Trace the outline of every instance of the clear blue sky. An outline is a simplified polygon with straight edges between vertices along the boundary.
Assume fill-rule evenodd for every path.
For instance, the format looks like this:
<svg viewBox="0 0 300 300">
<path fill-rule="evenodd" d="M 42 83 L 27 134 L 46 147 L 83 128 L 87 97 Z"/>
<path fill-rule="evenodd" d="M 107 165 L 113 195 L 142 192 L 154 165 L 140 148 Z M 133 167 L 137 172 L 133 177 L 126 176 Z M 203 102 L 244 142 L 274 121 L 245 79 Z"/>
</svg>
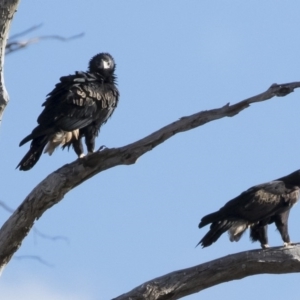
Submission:
<svg viewBox="0 0 300 300">
<path fill-rule="evenodd" d="M 14 19 L 11 34 L 17 33 L 39 23 L 45 24 L 42 28 L 28 36 L 59 34 L 66 37 L 85 31 L 83 38 L 64 43 L 46 40 L 5 58 L 5 80 L 11 99 L 0 128 L 1 191 L 0 200 L 15 208 L 21 203 L 29 192 L 49 173 L 76 158 L 74 153 L 58 150 L 51 157 L 44 155 L 30 172 L 20 172 L 14 169 L 28 149 L 28 144 L 19 149 L 18 144 L 34 127 L 46 94 L 50 92 L 61 76 L 70 74 L 77 70 L 86 70 L 89 59 L 98 52 L 110 52 L 116 60 L 118 81 L 121 94 L 120 103 L 114 115 L 103 128 L 96 146 L 119 147 L 135 141 L 183 116 L 233 103 L 265 91 L 272 83 L 284 83 L 300 80 L 299 1 L 282 2 L 278 1 L 121 1 L 40 1 L 22 1 Z M 128 291 L 146 281 L 173 271 L 203 263 L 232 253 L 259 248 L 259 243 L 251 244 L 247 233 L 239 243 L 231 243 L 225 233 L 216 244 L 204 249 L 194 247 L 206 232 L 208 228 L 198 229 L 199 220 L 205 215 L 218 209 L 226 202 L 251 186 L 280 177 L 300 168 L 299 90 L 289 96 L 253 105 L 235 117 L 222 119 L 174 137 L 145 155 L 134 166 L 120 166 L 100 174 L 68 193 L 62 202 L 50 209 L 35 223 L 39 231 L 52 236 L 66 236 L 70 241 L 49 241 L 36 236 L 31 231 L 15 256 L 37 255 L 49 263 L 51 268 L 31 259 L 13 259 L 6 268 L 0 281 L 1 299 L 68 299 L 110 299 Z M 261 275 L 219 285 L 185 299 L 218 299 L 243 300 L 272 298 L 277 299 L 298 294 L 299 274 L 287 275 Z M 294 242 L 300 241 L 299 205 L 292 210 L 290 218 L 290 235 Z M 278 246 L 283 244 L 273 225 L 269 229 L 270 246 Z M 3 223 L 10 215 L 0 208 L 0 219 Z"/>
</svg>

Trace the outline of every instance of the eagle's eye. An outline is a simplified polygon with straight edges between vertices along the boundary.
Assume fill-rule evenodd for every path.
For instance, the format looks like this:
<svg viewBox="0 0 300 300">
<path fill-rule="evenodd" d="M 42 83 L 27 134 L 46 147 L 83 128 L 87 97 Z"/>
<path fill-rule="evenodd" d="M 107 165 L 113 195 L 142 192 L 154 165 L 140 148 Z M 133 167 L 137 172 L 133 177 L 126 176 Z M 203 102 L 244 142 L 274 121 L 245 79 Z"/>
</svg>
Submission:
<svg viewBox="0 0 300 300">
<path fill-rule="evenodd" d="M 106 69 L 110 68 L 111 64 L 110 65 L 110 61 L 103 60 L 103 68 Z"/>
</svg>

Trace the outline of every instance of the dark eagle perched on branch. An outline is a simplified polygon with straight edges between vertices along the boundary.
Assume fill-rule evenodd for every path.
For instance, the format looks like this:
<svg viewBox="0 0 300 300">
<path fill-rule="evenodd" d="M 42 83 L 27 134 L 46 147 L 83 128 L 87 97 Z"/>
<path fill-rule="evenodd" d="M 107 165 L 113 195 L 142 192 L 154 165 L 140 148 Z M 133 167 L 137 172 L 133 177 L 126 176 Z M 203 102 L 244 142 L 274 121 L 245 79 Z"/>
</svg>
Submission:
<svg viewBox="0 0 300 300">
<path fill-rule="evenodd" d="M 112 114 L 118 103 L 119 96 L 119 92 L 116 86 L 116 77 L 114 73 L 116 65 L 112 56 L 107 53 L 102 53 L 95 56 L 90 60 L 87 72 L 76 72 L 72 75 L 61 77 L 60 81 L 48 95 L 46 101 L 43 103 L 44 109 L 37 119 L 38 125 L 32 132 L 20 142 L 20 146 L 31 140 L 30 149 L 18 165 L 17 168 L 25 171 L 31 169 L 39 159 L 43 151 L 51 155 L 55 149 L 60 145 L 64 148 L 72 145 L 78 157 L 84 157 L 84 152 L 81 139 L 84 135 L 88 152 L 93 153 L 95 146 L 95 138 L 98 134 L 101 126 L 105 123 Z"/>
<path fill-rule="evenodd" d="M 209 232 L 203 237 L 199 243 L 202 247 L 206 247 L 217 241 L 224 232 L 228 231 L 230 241 L 238 241 L 249 226 L 250 228 L 250 237 L 252 241 L 260 241 L 262 249 L 269 248 L 268 243 L 267 228 L 268 224 L 274 223 L 280 233 L 285 246 L 292 244 L 288 232 L 288 219 L 290 210 L 294 204 L 298 201 L 299 197 L 300 181 L 300 169 L 286 176 L 267 183 L 254 186 L 250 188 L 225 204 L 221 209 L 202 218 L 198 228 L 201 228 L 211 223 Z"/>
</svg>

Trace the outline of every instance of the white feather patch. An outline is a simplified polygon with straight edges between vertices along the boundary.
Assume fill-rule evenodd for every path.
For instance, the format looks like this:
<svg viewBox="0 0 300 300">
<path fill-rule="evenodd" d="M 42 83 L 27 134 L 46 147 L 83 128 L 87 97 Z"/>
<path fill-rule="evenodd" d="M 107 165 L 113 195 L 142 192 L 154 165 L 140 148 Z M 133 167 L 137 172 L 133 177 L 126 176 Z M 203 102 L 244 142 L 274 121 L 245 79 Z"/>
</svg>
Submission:
<svg viewBox="0 0 300 300">
<path fill-rule="evenodd" d="M 57 132 L 51 136 L 50 136 L 47 144 L 45 148 L 44 153 L 48 153 L 50 156 L 58 146 L 62 146 L 69 142 L 73 139 L 78 139 L 79 135 L 79 130 L 77 129 L 71 132 L 61 131 Z"/>
<path fill-rule="evenodd" d="M 247 230 L 248 226 L 249 225 L 245 222 L 241 221 L 238 221 L 228 230 L 229 238 L 231 242 L 236 241 L 236 242 L 239 241 L 244 232 Z"/>
</svg>

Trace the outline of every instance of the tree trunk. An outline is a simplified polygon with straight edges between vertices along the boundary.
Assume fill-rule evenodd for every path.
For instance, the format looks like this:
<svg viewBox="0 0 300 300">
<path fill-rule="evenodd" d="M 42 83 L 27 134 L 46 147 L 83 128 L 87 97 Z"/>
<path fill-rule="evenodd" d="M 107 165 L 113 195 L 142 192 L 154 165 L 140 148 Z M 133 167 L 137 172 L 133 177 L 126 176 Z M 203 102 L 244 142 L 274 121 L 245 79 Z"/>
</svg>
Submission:
<svg viewBox="0 0 300 300">
<path fill-rule="evenodd" d="M 3 113 L 7 105 L 9 100 L 9 96 L 5 87 L 4 80 L 4 62 L 5 50 L 8 37 L 11 23 L 11 22 L 15 13 L 20 0 L 0 0 L 0 126 L 2 119 Z"/>
</svg>

